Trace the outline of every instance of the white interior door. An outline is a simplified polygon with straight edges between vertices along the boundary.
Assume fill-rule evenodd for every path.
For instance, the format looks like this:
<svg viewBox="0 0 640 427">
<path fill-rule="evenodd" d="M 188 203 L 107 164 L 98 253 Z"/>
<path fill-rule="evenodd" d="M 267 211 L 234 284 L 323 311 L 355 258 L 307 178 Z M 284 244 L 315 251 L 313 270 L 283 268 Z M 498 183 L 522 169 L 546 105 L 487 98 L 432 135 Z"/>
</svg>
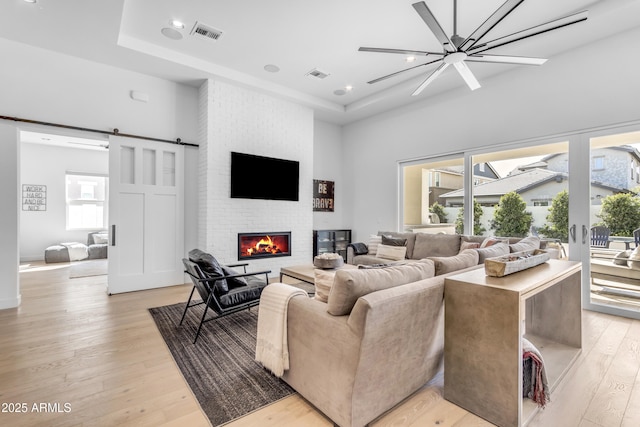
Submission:
<svg viewBox="0 0 640 427">
<path fill-rule="evenodd" d="M 182 259 L 184 251 L 184 185 L 183 180 L 184 146 L 112 136 L 109 143 L 110 180 L 109 201 L 109 258 L 108 293 L 112 294 L 180 284 L 184 281 Z"/>
</svg>

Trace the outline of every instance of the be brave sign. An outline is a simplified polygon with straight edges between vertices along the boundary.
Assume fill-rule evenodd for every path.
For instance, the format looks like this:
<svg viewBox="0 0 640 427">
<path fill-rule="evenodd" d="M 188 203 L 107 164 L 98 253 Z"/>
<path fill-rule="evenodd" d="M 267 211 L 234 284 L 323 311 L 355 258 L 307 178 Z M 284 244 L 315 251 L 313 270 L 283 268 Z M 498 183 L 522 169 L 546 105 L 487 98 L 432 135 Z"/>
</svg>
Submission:
<svg viewBox="0 0 640 427">
<path fill-rule="evenodd" d="M 22 211 L 46 211 L 46 195 L 47 189 L 46 185 L 40 185 L 22 184 Z"/>
<path fill-rule="evenodd" d="M 319 180 L 314 179 L 313 206 L 313 211 L 328 212 L 334 212 L 334 187 L 335 185 L 333 181 Z"/>
</svg>

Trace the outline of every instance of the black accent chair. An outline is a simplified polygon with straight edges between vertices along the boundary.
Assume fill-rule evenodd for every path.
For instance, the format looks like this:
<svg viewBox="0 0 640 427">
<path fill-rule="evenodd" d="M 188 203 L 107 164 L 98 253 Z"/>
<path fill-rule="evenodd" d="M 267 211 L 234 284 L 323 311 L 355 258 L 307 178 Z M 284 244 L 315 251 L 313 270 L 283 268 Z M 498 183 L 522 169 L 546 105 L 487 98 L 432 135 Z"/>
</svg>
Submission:
<svg viewBox="0 0 640 427">
<path fill-rule="evenodd" d="M 610 229 L 604 226 L 595 226 L 591 228 L 591 237 L 590 246 L 593 248 L 609 248 L 610 243 L 609 239 L 610 235 Z"/>
<path fill-rule="evenodd" d="M 191 278 L 194 285 L 180 322 L 181 326 L 188 309 L 197 305 L 205 304 L 205 306 L 196 335 L 193 342 L 195 344 L 201 331 L 203 323 L 258 305 L 262 291 L 268 283 L 268 274 L 272 271 L 246 272 L 247 263 L 236 264 L 225 266 L 218 265 L 222 270 L 223 274 L 217 275 L 208 271 L 207 264 L 203 265 L 201 259 L 193 259 L 191 251 L 189 259 L 182 259 L 186 272 Z M 203 301 L 191 304 L 191 301 L 196 288 Z M 217 316 L 206 319 L 208 308 L 216 312 Z M 243 273 L 237 273 L 229 267 L 243 267 Z M 215 260 L 211 255 L 205 254 L 211 258 L 217 264 Z M 264 275 L 264 279 L 258 276 Z"/>
</svg>

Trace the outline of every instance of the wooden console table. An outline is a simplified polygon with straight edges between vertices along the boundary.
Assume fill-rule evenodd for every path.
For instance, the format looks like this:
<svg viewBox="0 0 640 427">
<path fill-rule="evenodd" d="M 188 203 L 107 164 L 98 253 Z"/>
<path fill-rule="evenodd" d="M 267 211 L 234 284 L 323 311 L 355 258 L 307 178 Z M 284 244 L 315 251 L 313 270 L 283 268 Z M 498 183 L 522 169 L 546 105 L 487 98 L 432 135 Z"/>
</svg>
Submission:
<svg viewBox="0 0 640 427">
<path fill-rule="evenodd" d="M 445 281 L 445 339 L 444 398 L 501 427 L 524 426 L 537 411 L 537 404 L 522 396 L 523 383 L 522 336 L 526 337 L 542 353 L 552 399 L 553 391 L 580 354 L 582 341 L 581 263 L 553 259 L 536 267 L 499 278 L 486 276 L 483 268 L 448 277 Z"/>
</svg>

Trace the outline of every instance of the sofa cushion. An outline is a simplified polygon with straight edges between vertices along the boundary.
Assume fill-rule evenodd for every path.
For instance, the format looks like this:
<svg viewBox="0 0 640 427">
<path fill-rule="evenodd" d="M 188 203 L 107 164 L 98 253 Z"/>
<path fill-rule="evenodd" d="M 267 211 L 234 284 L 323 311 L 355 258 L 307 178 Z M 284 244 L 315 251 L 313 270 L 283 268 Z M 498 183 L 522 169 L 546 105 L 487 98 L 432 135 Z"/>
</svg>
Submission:
<svg viewBox="0 0 640 427">
<path fill-rule="evenodd" d="M 381 258 L 367 254 L 368 255 L 362 255 L 354 256 L 352 261 L 353 265 L 373 265 L 377 264 L 398 263 L 398 261 L 393 261 L 386 259 Z"/>
<path fill-rule="evenodd" d="M 197 249 L 193 249 L 188 254 L 190 260 L 198 265 L 204 274 L 210 277 L 222 276 L 225 275 L 221 265 L 218 262 L 212 255 Z M 229 289 L 226 279 L 215 281 L 215 288 L 220 293 L 225 293 L 229 291 Z"/>
<path fill-rule="evenodd" d="M 427 258 L 434 262 L 435 272 L 436 276 L 463 269 L 474 266 L 478 264 L 479 255 L 477 251 L 473 249 L 467 249 L 460 252 L 458 255 L 449 257 L 431 257 Z"/>
<path fill-rule="evenodd" d="M 405 233 L 385 231 L 378 232 L 378 236 L 386 236 L 395 238 L 406 239 L 407 243 L 406 244 L 407 249 L 406 258 L 414 258 L 413 254 L 416 237 L 416 233 Z"/>
<path fill-rule="evenodd" d="M 338 316 L 349 314 L 356 302 L 360 297 L 376 291 L 406 284 L 434 276 L 434 263 L 430 260 L 423 260 L 419 262 L 405 263 L 383 268 L 353 269 L 337 270 L 328 298 L 327 313 Z"/>
<path fill-rule="evenodd" d="M 540 238 L 535 236 L 530 236 L 522 239 L 519 242 L 509 245 L 511 253 L 527 251 L 538 249 L 540 248 Z"/>
<path fill-rule="evenodd" d="M 500 242 L 488 247 L 475 249 L 478 253 L 479 256 L 478 263 L 482 264 L 486 258 L 498 257 L 499 256 L 506 255 L 510 253 L 509 245 L 505 242 Z"/>
<path fill-rule="evenodd" d="M 407 248 L 404 246 L 390 246 L 383 244 L 378 245 L 377 257 L 379 258 L 397 261 L 405 259 Z M 383 239 L 384 242 L 384 236 Z"/>
<path fill-rule="evenodd" d="M 431 257 L 436 257 L 453 256 L 458 254 L 460 250 L 460 236 L 456 234 L 440 234 L 416 233 L 416 237 L 415 246 L 411 258 L 416 259 L 421 259 Z"/>
</svg>

